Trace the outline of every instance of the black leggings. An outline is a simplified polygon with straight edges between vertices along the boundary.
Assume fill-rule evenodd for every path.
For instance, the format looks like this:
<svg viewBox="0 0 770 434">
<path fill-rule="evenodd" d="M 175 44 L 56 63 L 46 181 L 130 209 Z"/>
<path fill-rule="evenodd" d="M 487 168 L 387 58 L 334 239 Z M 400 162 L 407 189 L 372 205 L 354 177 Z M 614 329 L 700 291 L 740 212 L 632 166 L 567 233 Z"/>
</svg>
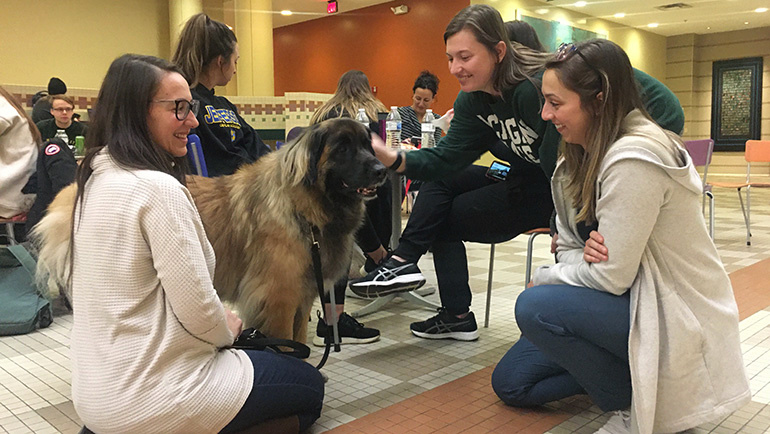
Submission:
<svg viewBox="0 0 770 434">
<path fill-rule="evenodd" d="M 471 292 L 468 282 L 468 265 L 463 241 L 486 243 L 497 243 L 509 240 L 522 233 L 538 227 L 548 227 L 553 207 L 549 181 L 540 168 L 535 166 L 528 172 L 509 173 L 507 181 L 497 182 L 486 177 L 486 167 L 472 165 L 455 175 L 444 180 L 426 183 L 421 187 L 419 195 L 394 254 L 414 263 L 432 246 L 432 250 L 442 304 L 450 313 L 457 314 L 468 312 L 471 302 Z"/>
<path fill-rule="evenodd" d="M 366 213 L 364 221 L 362 225 L 357 232 L 355 240 L 364 253 L 373 251 L 382 246 L 387 248 L 389 246 L 392 229 L 391 202 L 391 185 L 388 179 L 382 186 L 378 187 L 376 197 L 366 202 Z M 344 304 L 345 294 L 347 286 L 347 275 L 334 284 L 335 298 L 335 302 L 339 305 Z M 331 296 L 326 292 L 322 300 L 326 304 L 331 303 Z"/>
</svg>

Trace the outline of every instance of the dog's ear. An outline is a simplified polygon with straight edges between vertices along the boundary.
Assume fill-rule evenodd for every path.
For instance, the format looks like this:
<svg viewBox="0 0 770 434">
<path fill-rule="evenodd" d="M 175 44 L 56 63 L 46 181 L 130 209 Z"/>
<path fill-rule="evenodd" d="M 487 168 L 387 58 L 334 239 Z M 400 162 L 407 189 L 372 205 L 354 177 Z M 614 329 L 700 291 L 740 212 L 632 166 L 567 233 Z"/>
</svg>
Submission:
<svg viewBox="0 0 770 434">
<path fill-rule="evenodd" d="M 329 129 L 326 122 L 322 122 L 305 129 L 295 142 L 287 144 L 288 149 L 284 155 L 284 167 L 288 167 L 287 178 L 289 184 L 296 186 L 301 184 L 308 185 L 312 185 L 317 181 L 318 175 L 318 165 L 322 156 L 329 133 Z"/>
<path fill-rule="evenodd" d="M 308 133 L 306 134 L 308 158 L 308 165 L 304 179 L 305 185 L 312 185 L 318 180 L 318 168 L 325 146 L 329 133 L 329 129 L 326 122 L 314 125 Z"/>
</svg>

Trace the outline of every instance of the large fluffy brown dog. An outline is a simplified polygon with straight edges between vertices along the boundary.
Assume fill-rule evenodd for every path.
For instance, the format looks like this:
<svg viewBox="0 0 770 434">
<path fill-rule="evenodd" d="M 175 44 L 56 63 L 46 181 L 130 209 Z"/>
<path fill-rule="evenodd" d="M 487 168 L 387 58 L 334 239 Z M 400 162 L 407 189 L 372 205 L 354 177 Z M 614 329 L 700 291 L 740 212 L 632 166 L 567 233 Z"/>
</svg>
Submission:
<svg viewBox="0 0 770 434">
<path fill-rule="evenodd" d="M 228 176 L 214 178 L 188 177 L 188 184 L 216 255 L 214 285 L 222 299 L 235 305 L 246 326 L 253 326 L 269 336 L 305 341 L 309 314 L 317 292 L 311 257 L 311 227 L 317 227 L 325 288 L 331 288 L 334 282 L 347 274 L 355 232 L 363 220 L 365 199 L 374 195 L 375 187 L 384 181 L 386 169 L 374 156 L 368 131 L 357 122 L 347 119 L 337 119 L 318 124 L 308 129 L 295 141 Z M 68 263 L 66 259 L 74 190 L 71 186 L 61 192 L 50 206 L 48 213 L 35 230 L 42 244 L 38 269 L 44 274 L 50 274 L 49 287 L 65 287 Z"/>
</svg>

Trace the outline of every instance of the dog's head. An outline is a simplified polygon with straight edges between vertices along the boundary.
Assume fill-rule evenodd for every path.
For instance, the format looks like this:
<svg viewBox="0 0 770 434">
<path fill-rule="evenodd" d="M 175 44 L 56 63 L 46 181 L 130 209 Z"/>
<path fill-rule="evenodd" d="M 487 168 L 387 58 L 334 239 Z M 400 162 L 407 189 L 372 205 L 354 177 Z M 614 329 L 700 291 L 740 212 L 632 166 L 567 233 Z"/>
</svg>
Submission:
<svg viewBox="0 0 770 434">
<path fill-rule="evenodd" d="M 369 130 L 358 122 L 347 118 L 339 118 L 325 121 L 314 125 L 305 130 L 295 141 L 287 145 L 286 161 L 291 169 L 292 183 L 310 186 L 318 186 L 328 194 L 338 196 L 370 198 L 376 194 L 376 187 L 384 182 L 386 175 L 386 167 L 375 158 Z"/>
</svg>

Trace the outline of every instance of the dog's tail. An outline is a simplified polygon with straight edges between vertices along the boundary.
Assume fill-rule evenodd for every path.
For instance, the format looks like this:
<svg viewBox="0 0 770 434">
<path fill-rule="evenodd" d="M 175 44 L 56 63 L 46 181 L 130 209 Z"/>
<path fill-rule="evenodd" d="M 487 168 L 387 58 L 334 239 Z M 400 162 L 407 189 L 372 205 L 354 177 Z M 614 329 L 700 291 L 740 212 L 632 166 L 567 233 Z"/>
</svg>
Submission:
<svg viewBox="0 0 770 434">
<path fill-rule="evenodd" d="M 72 213 L 75 202 L 75 198 L 78 186 L 74 183 L 62 189 L 49 206 L 46 215 L 34 228 L 31 233 L 31 237 L 39 248 L 39 254 L 36 272 L 36 282 L 39 289 L 46 291 L 49 296 L 62 291 L 71 299 L 68 282 L 70 271 L 70 248 Z"/>
</svg>

